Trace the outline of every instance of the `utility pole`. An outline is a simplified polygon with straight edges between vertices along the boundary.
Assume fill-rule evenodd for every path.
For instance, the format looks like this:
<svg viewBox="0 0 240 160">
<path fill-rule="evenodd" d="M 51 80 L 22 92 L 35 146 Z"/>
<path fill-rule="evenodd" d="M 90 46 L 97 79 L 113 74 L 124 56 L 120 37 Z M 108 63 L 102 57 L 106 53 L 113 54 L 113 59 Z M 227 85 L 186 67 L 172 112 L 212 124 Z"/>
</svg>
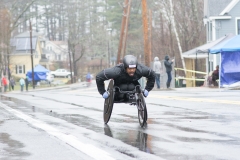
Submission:
<svg viewBox="0 0 240 160">
<path fill-rule="evenodd" d="M 35 89 L 34 80 L 34 74 L 33 61 L 33 57 L 32 44 L 32 27 L 31 22 L 29 19 L 30 31 L 30 44 L 31 56 L 31 60 L 32 74 L 32 83 L 33 89 Z"/>
<path fill-rule="evenodd" d="M 152 10 L 149 10 L 149 59 L 151 63 L 152 57 L 153 59 L 152 54 Z"/>
<path fill-rule="evenodd" d="M 111 67 L 110 62 L 111 64 L 111 58 L 110 45 L 110 37 L 112 32 L 112 28 L 108 28 L 107 31 L 107 39 L 108 43 L 107 48 L 108 46 L 107 50 L 108 48 L 108 57 L 107 55 L 108 59 L 108 67 Z M 108 32 L 110 31 L 110 36 Z"/>
<path fill-rule="evenodd" d="M 130 12 L 130 4 L 131 0 L 125 0 L 124 4 L 123 8 L 124 7 L 123 15 L 122 20 L 121 29 L 120 38 L 118 50 L 117 60 L 117 64 L 119 63 L 123 55 L 125 55 L 125 49 L 127 37 L 127 31 L 128 23 Z"/>
<path fill-rule="evenodd" d="M 129 0 L 127 6 L 127 12 L 126 19 L 125 30 L 124 34 L 125 33 L 123 38 L 123 42 L 122 55 L 124 58 L 126 51 L 126 45 L 128 32 L 129 20 L 130 14 L 131 4 L 131 0 Z"/>
<path fill-rule="evenodd" d="M 142 18 L 143 24 L 144 40 L 144 51 L 145 65 L 149 67 L 150 67 L 150 58 L 149 53 L 150 55 L 149 44 L 149 40 L 148 35 L 149 37 L 148 30 L 148 23 L 147 12 L 148 14 L 147 9 L 147 4 L 146 0 L 142 0 Z"/>
<path fill-rule="evenodd" d="M 68 47 L 69 59 L 70 67 L 70 71 L 71 75 L 70 73 L 71 80 L 71 84 L 73 84 L 73 79 L 72 76 L 73 78 L 72 73 L 72 62 L 71 58 L 72 60 L 71 55 L 70 51 L 71 53 L 70 45 L 70 41 L 68 38 Z M 75 72 L 75 74 L 76 74 L 76 73 Z"/>
</svg>

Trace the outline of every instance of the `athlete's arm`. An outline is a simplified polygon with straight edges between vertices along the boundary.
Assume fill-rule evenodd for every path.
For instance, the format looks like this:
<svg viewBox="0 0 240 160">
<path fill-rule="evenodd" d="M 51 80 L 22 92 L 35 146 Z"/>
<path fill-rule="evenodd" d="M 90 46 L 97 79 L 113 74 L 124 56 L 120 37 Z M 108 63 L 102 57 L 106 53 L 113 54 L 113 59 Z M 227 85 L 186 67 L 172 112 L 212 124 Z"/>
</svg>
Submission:
<svg viewBox="0 0 240 160">
<path fill-rule="evenodd" d="M 142 66 L 142 76 L 147 78 L 147 83 L 145 88 L 147 91 L 151 91 L 153 89 L 155 81 L 155 74 L 153 70 L 148 67 L 144 66 Z"/>
<path fill-rule="evenodd" d="M 106 92 L 104 85 L 104 82 L 105 80 L 114 79 L 118 77 L 120 75 L 121 69 L 119 66 L 114 66 L 116 67 L 105 69 L 103 70 L 96 75 L 96 82 L 98 90 L 101 95 Z"/>
</svg>

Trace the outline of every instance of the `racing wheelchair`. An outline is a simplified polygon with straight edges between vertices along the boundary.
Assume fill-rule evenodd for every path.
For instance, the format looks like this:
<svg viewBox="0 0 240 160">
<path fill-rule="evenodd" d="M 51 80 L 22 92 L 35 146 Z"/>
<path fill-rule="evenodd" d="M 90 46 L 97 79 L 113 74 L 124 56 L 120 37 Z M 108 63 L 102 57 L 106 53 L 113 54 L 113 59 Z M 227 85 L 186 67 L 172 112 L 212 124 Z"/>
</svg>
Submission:
<svg viewBox="0 0 240 160">
<path fill-rule="evenodd" d="M 127 103 L 131 105 L 136 105 L 138 110 L 138 117 L 140 126 L 143 127 L 145 124 L 147 120 L 147 110 L 145 101 L 142 90 L 140 85 L 135 85 L 132 87 L 127 87 L 127 90 L 123 90 L 118 86 L 114 86 L 114 80 L 110 80 L 107 90 L 109 92 L 109 96 L 106 100 L 105 98 L 104 107 L 104 111 L 103 115 L 104 123 L 107 124 L 110 119 L 111 116 L 114 103 Z M 119 95 L 123 96 L 123 97 L 119 99 Z"/>
</svg>

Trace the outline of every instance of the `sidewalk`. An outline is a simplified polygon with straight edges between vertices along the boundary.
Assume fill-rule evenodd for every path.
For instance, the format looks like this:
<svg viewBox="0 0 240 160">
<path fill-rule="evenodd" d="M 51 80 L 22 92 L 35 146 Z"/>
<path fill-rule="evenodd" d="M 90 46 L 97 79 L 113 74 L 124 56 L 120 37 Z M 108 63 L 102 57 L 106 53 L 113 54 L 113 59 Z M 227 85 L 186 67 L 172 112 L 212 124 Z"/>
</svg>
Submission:
<svg viewBox="0 0 240 160">
<path fill-rule="evenodd" d="M 189 92 L 195 91 L 202 92 L 200 91 L 207 92 L 205 91 L 212 92 L 219 92 L 231 90 L 240 90 L 240 88 L 227 88 L 209 87 L 191 87 L 173 88 L 168 88 L 170 89 L 165 88 L 157 89 L 156 86 L 151 90 L 154 91 L 163 91 L 167 92 L 170 91 Z M 66 89 L 73 89 L 86 88 L 86 82 L 80 82 L 72 84 L 68 84 L 57 86 L 51 86 L 43 88 L 38 88 L 37 86 L 34 90 L 32 87 L 29 87 L 29 91 L 27 92 L 36 91 L 42 91 L 51 90 Z M 16 91 L 11 91 L 8 93 L 17 93 L 21 92 L 18 90 L 14 90 Z M 94 79 L 92 82 L 92 83 L 96 83 Z M 109 84 L 104 84 L 107 85 Z"/>
<path fill-rule="evenodd" d="M 67 84 L 55 86 L 44 87 L 44 88 L 35 87 L 35 89 L 31 88 L 33 87 L 31 86 L 28 87 L 28 92 L 35 91 L 40 91 L 53 90 L 62 89 L 67 88 L 65 89 L 69 88 L 73 89 L 74 87 L 74 89 L 78 88 L 82 88 L 86 87 L 86 82 L 77 82 L 79 83 Z M 9 93 L 18 93 L 21 91 L 19 90 L 16 90 L 12 91 L 9 92 L 8 90 Z M 26 91 L 24 87 L 24 92 L 26 92 Z M 92 83 L 96 83 L 94 82 L 96 81 L 92 82 Z"/>
</svg>

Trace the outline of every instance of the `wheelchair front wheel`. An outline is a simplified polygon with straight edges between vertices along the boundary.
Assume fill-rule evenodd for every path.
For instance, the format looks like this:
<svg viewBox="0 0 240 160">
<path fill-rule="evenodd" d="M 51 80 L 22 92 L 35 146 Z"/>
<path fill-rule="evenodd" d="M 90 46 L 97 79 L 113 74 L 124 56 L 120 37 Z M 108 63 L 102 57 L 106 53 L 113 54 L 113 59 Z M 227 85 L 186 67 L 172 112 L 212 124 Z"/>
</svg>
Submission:
<svg viewBox="0 0 240 160">
<path fill-rule="evenodd" d="M 139 94 L 139 98 L 137 103 L 138 107 L 138 117 L 140 126 L 143 127 L 145 124 L 147 120 L 147 110 L 144 98 L 142 94 Z"/>
<path fill-rule="evenodd" d="M 114 82 L 113 80 L 110 80 L 107 90 L 109 93 L 110 94 L 108 98 L 106 100 L 105 98 L 104 106 L 104 110 L 103 115 L 104 123 L 107 124 L 110 119 L 113 107 L 114 98 L 114 94 L 113 90 Z"/>
</svg>

